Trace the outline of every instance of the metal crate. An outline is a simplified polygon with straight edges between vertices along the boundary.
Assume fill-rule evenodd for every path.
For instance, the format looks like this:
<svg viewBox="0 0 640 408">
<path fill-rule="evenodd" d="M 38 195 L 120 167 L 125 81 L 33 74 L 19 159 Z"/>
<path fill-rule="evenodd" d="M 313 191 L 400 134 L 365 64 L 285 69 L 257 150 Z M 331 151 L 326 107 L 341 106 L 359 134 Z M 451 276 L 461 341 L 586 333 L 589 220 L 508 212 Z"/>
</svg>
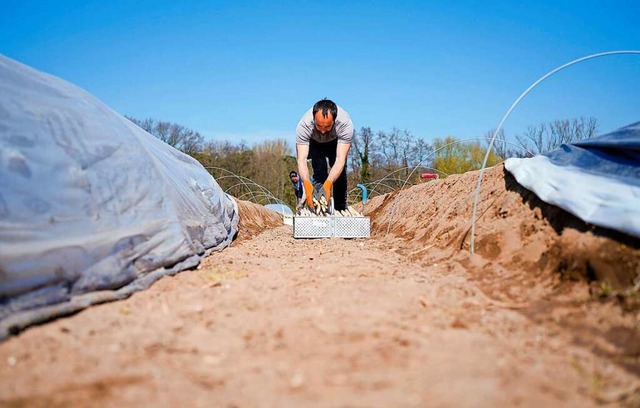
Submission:
<svg viewBox="0 0 640 408">
<path fill-rule="evenodd" d="M 351 238 L 370 238 L 370 221 L 369 217 L 333 217 L 334 225 L 334 237 Z"/>
<path fill-rule="evenodd" d="M 348 238 L 370 238 L 370 221 L 369 217 L 339 217 L 333 216 L 319 217 L 295 216 L 293 221 L 294 231 L 293 238 L 329 238 L 333 237 Z"/>
</svg>

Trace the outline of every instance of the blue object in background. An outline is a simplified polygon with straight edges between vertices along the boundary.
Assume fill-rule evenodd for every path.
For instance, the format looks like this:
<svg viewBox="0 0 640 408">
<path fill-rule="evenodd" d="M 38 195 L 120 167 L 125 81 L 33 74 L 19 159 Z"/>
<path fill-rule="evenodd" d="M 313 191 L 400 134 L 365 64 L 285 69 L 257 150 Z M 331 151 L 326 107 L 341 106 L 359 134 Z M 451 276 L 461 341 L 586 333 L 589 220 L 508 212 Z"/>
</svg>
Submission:
<svg viewBox="0 0 640 408">
<path fill-rule="evenodd" d="M 367 191 L 366 186 L 365 186 L 362 184 L 357 184 L 357 188 L 358 186 L 362 191 L 362 202 L 365 203 L 366 203 L 367 199 L 368 199 L 367 195 Z"/>
</svg>

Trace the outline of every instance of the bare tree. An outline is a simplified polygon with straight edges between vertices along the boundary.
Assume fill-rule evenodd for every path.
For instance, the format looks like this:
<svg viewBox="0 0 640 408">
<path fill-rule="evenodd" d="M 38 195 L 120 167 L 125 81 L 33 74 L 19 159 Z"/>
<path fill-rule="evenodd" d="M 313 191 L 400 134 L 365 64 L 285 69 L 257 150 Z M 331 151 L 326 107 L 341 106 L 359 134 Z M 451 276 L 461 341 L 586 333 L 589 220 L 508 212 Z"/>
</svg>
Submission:
<svg viewBox="0 0 640 408">
<path fill-rule="evenodd" d="M 180 150 L 185 153 L 192 155 L 200 151 L 203 147 L 204 137 L 198 132 L 181 125 L 164 121 L 156 121 L 150 118 L 142 120 L 138 120 L 134 118 L 126 117 L 131 121 L 146 131 L 168 144 Z"/>
<path fill-rule="evenodd" d="M 586 139 L 596 135 L 597 127 L 597 123 L 595 119 L 591 117 L 587 119 L 581 117 L 578 119 L 573 119 L 557 120 L 551 123 L 549 127 L 553 139 L 558 146 L 564 143 L 570 143 L 574 141 Z"/>
<path fill-rule="evenodd" d="M 492 149 L 495 154 L 499 156 L 503 159 L 505 159 L 511 156 L 511 150 L 508 146 L 505 134 L 504 129 L 500 129 L 496 136 L 494 140 Z M 487 142 L 487 147 L 496 132 L 494 130 L 487 132 L 484 136 Z"/>
<path fill-rule="evenodd" d="M 430 155 L 433 151 L 432 145 L 420 138 L 416 137 L 410 132 L 406 130 L 400 130 L 394 127 L 390 132 L 379 131 L 370 144 L 370 150 L 369 154 L 370 164 L 370 171 L 373 179 L 381 179 L 386 177 L 392 173 L 396 179 L 406 180 L 412 170 L 416 166 L 429 166 L 431 162 Z M 419 173 L 414 173 L 417 179 Z"/>
<path fill-rule="evenodd" d="M 521 146 L 522 146 L 524 150 L 534 152 L 541 152 L 549 150 L 545 145 L 545 136 L 547 132 L 546 124 L 542 123 L 542 124 L 535 126 L 528 126 L 526 132 L 522 135 L 516 135 L 516 139 Z"/>
<path fill-rule="evenodd" d="M 390 132 L 379 131 L 377 135 L 377 143 L 378 157 L 383 160 L 379 163 L 389 171 L 401 168 L 405 168 L 409 167 L 410 163 L 415 161 L 413 155 L 415 152 L 415 138 L 409 131 L 405 130 L 401 131 L 400 129 L 394 127 Z M 405 170 L 405 175 L 408 173 Z"/>
<path fill-rule="evenodd" d="M 572 119 L 556 120 L 547 124 L 542 124 L 535 126 L 529 126 L 523 135 L 516 135 L 516 139 L 525 150 L 538 154 L 553 150 L 565 144 L 580 140 L 588 139 L 597 135 L 597 121 L 594 117 L 585 118 L 581 117 Z"/>
</svg>

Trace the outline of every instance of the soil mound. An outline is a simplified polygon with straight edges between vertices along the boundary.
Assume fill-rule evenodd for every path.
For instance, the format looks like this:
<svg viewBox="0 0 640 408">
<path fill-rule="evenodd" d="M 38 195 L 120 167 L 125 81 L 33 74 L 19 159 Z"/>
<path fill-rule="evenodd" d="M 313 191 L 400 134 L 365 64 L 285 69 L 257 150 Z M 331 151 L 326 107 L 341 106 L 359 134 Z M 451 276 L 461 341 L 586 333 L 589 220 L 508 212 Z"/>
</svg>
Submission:
<svg viewBox="0 0 640 408">
<path fill-rule="evenodd" d="M 240 218 L 238 234 L 234 242 L 241 242 L 252 238 L 263 231 L 272 228 L 283 225 L 282 215 L 261 205 L 246 201 L 236 199 Z"/>
<path fill-rule="evenodd" d="M 485 171 L 478 201 L 475 240 L 475 255 L 469 252 L 473 199 L 479 175 L 477 171 L 433 181 L 374 198 L 365 204 L 364 213 L 372 219 L 372 237 L 393 242 L 397 251 L 424 265 L 447 264 L 451 271 L 458 265 L 462 266 L 485 298 L 495 306 L 517 309 L 537 324 L 550 326 L 555 330 L 569 329 L 576 344 L 586 346 L 620 365 L 636 375 L 640 374 L 640 240 L 625 234 L 588 224 L 562 209 L 541 201 L 531 192 L 521 187 L 501 164 Z"/>
<path fill-rule="evenodd" d="M 542 201 L 534 194 L 520 186 L 501 164 L 485 170 L 478 203 L 475 239 L 475 258 L 469 255 L 473 201 L 478 178 L 477 171 L 433 181 L 372 199 L 365 206 L 364 213 L 372 218 L 372 232 L 375 237 L 393 235 L 405 241 L 415 257 L 427 253 L 432 246 L 446 249 L 451 257 L 456 254 L 476 269 L 488 274 L 517 275 L 519 279 L 540 281 L 541 279 L 580 280 L 585 279 L 601 289 L 602 295 L 606 292 L 624 292 L 635 285 L 640 274 L 640 239 L 585 223 L 570 213 Z M 527 290 L 527 297 L 517 293 L 510 294 L 506 286 L 500 290 L 514 300 L 524 300 L 536 291 Z M 542 291 L 536 295 L 546 295 L 549 291 Z"/>
</svg>

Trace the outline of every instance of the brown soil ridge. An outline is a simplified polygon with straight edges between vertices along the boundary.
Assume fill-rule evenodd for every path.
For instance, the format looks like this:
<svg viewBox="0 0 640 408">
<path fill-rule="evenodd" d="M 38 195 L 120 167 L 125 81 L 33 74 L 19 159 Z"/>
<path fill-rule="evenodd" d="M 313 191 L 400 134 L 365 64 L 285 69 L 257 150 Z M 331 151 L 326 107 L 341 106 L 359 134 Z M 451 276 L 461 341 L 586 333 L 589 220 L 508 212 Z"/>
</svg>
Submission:
<svg viewBox="0 0 640 408">
<path fill-rule="evenodd" d="M 562 279 L 575 280 L 585 279 L 616 291 L 623 291 L 637 284 L 640 273 L 640 239 L 618 232 L 588 224 L 566 211 L 542 201 L 533 193 L 519 185 L 512 175 L 505 170 L 502 164 L 486 170 L 482 181 L 477 211 L 475 251 L 483 260 L 483 266 L 518 271 L 523 275 L 552 275 Z M 365 206 L 364 213 L 372 218 L 372 232 L 374 237 L 385 237 L 388 232 L 404 241 L 419 254 L 434 246 L 450 251 L 451 255 L 458 253 L 469 254 L 473 200 L 479 171 L 475 171 L 429 182 L 372 199 Z"/>
<path fill-rule="evenodd" d="M 274 228 L 283 224 L 283 218 L 280 214 L 261 205 L 247 201 L 235 199 L 238 206 L 238 210 L 240 218 L 237 237 L 234 241 L 235 243 L 250 239 L 267 229 Z"/>
</svg>

